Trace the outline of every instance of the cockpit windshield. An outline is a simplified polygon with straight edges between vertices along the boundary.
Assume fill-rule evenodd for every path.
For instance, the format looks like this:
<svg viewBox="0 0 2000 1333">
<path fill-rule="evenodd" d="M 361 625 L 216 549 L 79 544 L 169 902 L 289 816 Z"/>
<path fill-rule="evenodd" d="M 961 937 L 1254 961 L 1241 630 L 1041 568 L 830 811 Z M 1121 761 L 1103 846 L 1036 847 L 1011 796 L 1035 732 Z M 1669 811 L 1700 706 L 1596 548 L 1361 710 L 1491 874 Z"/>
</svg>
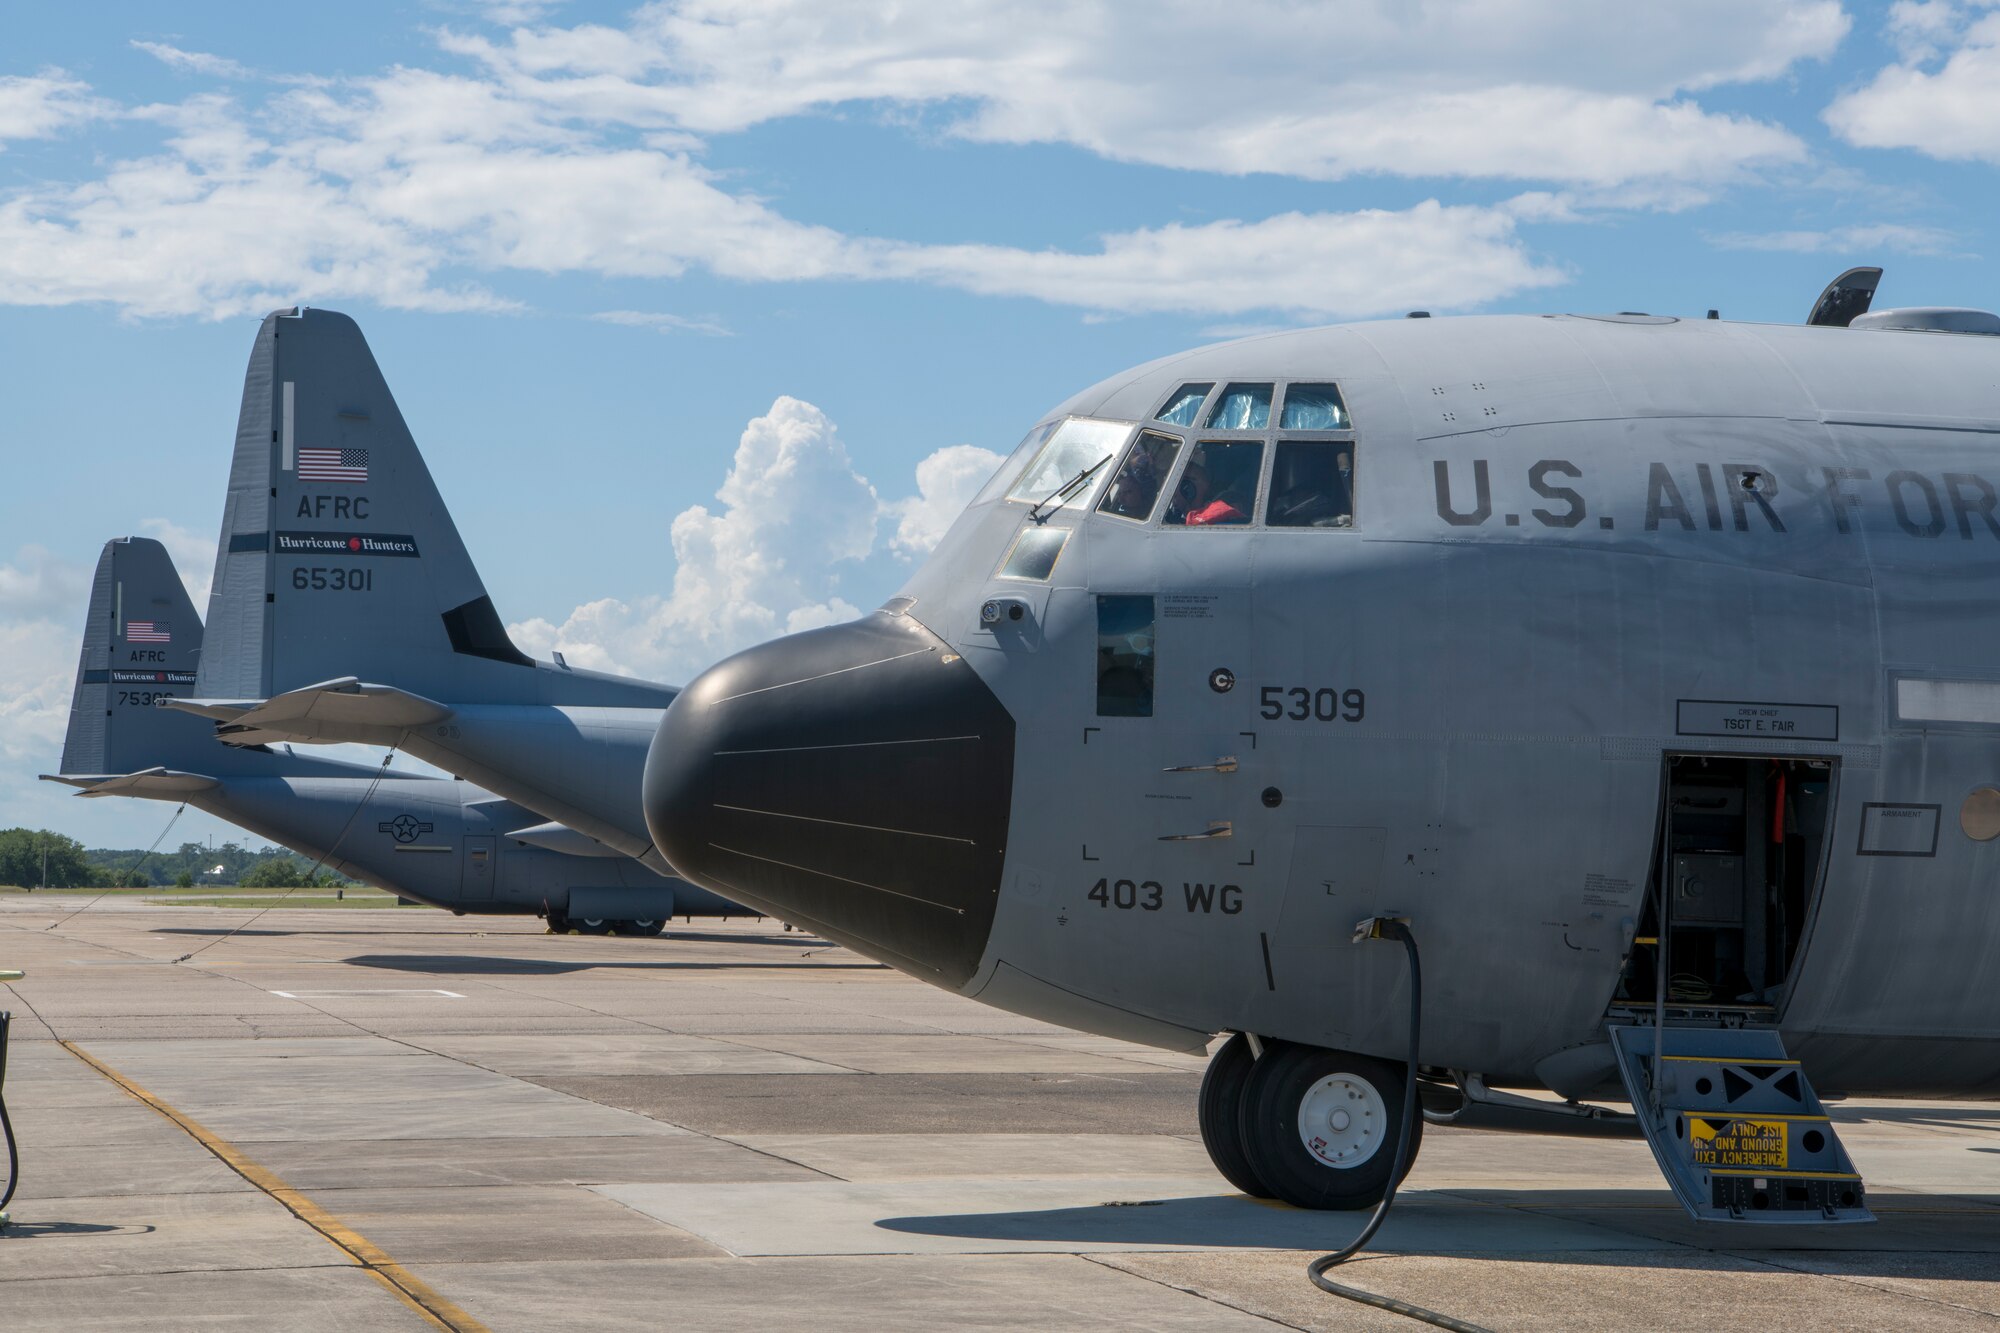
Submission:
<svg viewBox="0 0 2000 1333">
<path fill-rule="evenodd" d="M 1007 493 L 1007 499 L 1032 504 L 1048 503 L 1049 511 L 1086 502 L 1104 478 L 1105 464 L 1124 444 L 1132 430 L 1132 423 L 1073 417 L 1061 421 L 1038 454 Z M 1087 485 L 1073 485 L 1095 468 Z M 1075 487 L 1063 495 L 1065 487 Z"/>
<path fill-rule="evenodd" d="M 982 504 L 997 498 L 1006 488 L 1009 482 L 1017 476 L 1027 460 L 1038 452 L 1061 422 L 1060 418 L 1041 422 L 1032 428 L 981 488 L 972 503 Z"/>
</svg>

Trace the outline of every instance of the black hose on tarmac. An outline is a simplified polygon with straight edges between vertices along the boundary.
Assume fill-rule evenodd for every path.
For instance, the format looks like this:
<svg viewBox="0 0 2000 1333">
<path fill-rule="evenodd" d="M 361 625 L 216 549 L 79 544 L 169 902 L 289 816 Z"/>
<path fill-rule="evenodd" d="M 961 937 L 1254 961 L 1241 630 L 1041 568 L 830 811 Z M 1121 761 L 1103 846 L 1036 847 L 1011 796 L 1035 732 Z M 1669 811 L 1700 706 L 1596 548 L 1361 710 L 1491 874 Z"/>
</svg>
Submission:
<svg viewBox="0 0 2000 1333">
<path fill-rule="evenodd" d="M 7 1184 L 4 1192 L 0 1192 L 0 1218 L 4 1218 L 4 1210 L 14 1195 L 18 1183 L 19 1167 L 17 1146 L 4 1098 L 4 1087 L 9 1029 L 11 1022 L 11 1013 L 0 1010 L 0 1135 L 4 1135 L 8 1158 Z"/>
<path fill-rule="evenodd" d="M 1483 1327 L 1407 1302 L 1331 1281 L 1324 1275 L 1330 1269 L 1351 1259 L 1369 1243 L 1384 1221 L 1393 1202 L 1398 1184 L 1408 1168 L 1415 1116 L 1421 1115 L 1417 1086 L 1418 1051 L 1421 1026 L 1421 973 L 1418 947 L 1406 923 L 1390 918 L 1378 922 L 1377 937 L 1400 940 L 1408 956 L 1410 980 L 1410 1017 L 1403 1106 L 1395 1159 L 1385 1192 L 1358 1237 L 1341 1251 L 1321 1256 L 1308 1266 L 1308 1276 L 1317 1287 L 1337 1296 L 1458 1333 L 1490 1333 Z"/>
</svg>

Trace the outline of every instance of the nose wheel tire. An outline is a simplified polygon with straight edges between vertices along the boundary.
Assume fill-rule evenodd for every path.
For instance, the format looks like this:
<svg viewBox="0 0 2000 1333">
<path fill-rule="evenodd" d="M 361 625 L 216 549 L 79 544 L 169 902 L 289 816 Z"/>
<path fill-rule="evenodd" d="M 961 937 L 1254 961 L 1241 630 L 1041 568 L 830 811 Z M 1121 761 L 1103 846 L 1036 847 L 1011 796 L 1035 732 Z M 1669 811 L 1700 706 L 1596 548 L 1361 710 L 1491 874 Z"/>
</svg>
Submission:
<svg viewBox="0 0 2000 1333">
<path fill-rule="evenodd" d="M 1373 1207 L 1388 1190 L 1403 1109 L 1404 1072 L 1398 1064 L 1362 1055 L 1307 1046 L 1287 1046 L 1270 1051 L 1249 1070 L 1242 1101 L 1243 1143 L 1250 1167 L 1274 1196 L 1299 1207 L 1320 1210 L 1349 1210 Z M 1411 1129 L 1410 1159 L 1413 1164 L 1421 1142 L 1422 1120 L 1419 1115 Z"/>
<path fill-rule="evenodd" d="M 1244 1146 L 1242 1122 L 1243 1091 L 1256 1060 L 1246 1037 L 1241 1032 L 1233 1034 L 1216 1052 L 1204 1076 L 1199 1094 L 1198 1117 L 1202 1139 L 1215 1168 L 1242 1193 L 1258 1198 L 1272 1198 L 1272 1193 L 1251 1165 Z M 1267 1056 L 1275 1055 L 1275 1042 L 1266 1046 Z"/>
</svg>

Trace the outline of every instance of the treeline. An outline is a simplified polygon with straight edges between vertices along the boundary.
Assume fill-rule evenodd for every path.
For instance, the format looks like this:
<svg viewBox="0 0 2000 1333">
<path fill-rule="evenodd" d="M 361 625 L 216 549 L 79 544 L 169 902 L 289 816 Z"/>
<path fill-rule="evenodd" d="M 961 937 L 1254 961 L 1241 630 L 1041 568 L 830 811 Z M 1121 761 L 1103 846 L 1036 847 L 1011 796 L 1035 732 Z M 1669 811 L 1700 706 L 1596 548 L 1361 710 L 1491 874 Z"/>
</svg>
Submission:
<svg viewBox="0 0 2000 1333">
<path fill-rule="evenodd" d="M 236 886 L 274 888 L 345 886 L 352 882 L 328 870 L 309 876 L 313 863 L 289 851 L 271 846 L 251 851 L 232 841 L 215 848 L 194 842 L 183 843 L 176 851 L 157 851 L 148 858 L 145 849 L 86 849 L 73 838 L 46 830 L 0 829 L 0 885 L 63 888 Z"/>
</svg>

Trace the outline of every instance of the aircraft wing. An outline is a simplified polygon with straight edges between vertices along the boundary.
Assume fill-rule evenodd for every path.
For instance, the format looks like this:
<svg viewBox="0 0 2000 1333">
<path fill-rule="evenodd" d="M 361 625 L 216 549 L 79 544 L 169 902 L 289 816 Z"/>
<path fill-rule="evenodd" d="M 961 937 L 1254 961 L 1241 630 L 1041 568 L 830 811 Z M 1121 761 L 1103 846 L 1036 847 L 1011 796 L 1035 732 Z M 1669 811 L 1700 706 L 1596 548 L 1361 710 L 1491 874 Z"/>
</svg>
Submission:
<svg viewBox="0 0 2000 1333">
<path fill-rule="evenodd" d="M 214 777 L 157 767 L 132 773 L 111 775 L 42 775 L 42 780 L 53 781 L 80 788 L 79 794 L 84 797 L 121 796 L 160 796 L 188 795 L 216 788 L 221 784 Z"/>
<path fill-rule="evenodd" d="M 173 699 L 166 706 L 216 720 L 218 739 L 235 746 L 265 744 L 274 741 L 391 743 L 382 733 L 402 731 L 439 722 L 451 716 L 451 709 L 430 699 L 388 686 L 364 683 L 353 677 L 344 677 L 258 700 Z"/>
</svg>

